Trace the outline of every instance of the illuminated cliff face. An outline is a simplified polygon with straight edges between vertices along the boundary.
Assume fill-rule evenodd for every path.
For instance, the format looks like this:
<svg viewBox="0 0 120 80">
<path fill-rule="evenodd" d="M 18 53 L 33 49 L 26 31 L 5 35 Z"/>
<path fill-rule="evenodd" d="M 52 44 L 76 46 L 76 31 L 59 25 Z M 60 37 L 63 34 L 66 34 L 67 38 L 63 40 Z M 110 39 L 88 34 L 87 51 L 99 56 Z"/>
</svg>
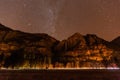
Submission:
<svg viewBox="0 0 120 80">
<path fill-rule="evenodd" d="M 27 68 L 31 69 L 32 68 L 43 69 L 50 68 L 66 68 L 64 69 L 71 68 L 75 68 L 73 69 L 80 68 L 99 68 L 116 67 L 120 67 L 120 59 L 119 50 L 115 50 L 111 44 L 111 43 L 104 40 L 96 36 L 97 35 L 89 34 L 84 36 L 79 33 L 76 33 L 68 38 L 68 39 L 61 41 L 59 41 L 52 37 L 46 34 L 34 34 L 26 33 L 19 31 L 12 30 L 3 26 L 4 27 L 0 28 L 0 67 L 3 68 L 13 68 L 22 69 Z"/>
<path fill-rule="evenodd" d="M 115 63 L 113 55 L 115 53 L 113 49 L 108 46 L 109 42 L 106 41 L 100 38 L 95 35 L 89 35 L 91 34 L 84 36 L 80 35 L 79 33 L 75 33 L 74 35 L 65 40 L 64 40 L 58 44 L 56 48 L 55 49 L 62 52 L 59 53 L 58 51 L 58 55 L 56 55 L 60 57 L 57 60 L 56 58 L 57 63 L 58 65 L 58 63 L 63 65 L 63 67 L 72 68 L 85 68 L 83 67 L 92 68 L 90 67 L 95 68 L 101 68 L 105 67 L 103 68 L 110 67 L 117 67 L 119 66 Z M 118 52 L 117 53 L 118 55 Z"/>
<path fill-rule="evenodd" d="M 112 60 L 112 58 L 113 50 L 109 48 L 107 48 L 104 44 L 100 44 L 92 45 L 89 47 L 84 44 L 82 45 L 80 44 L 82 43 L 78 44 L 71 50 L 65 51 L 67 52 L 60 53 L 57 65 L 58 63 L 62 64 L 61 63 L 65 66 L 62 67 L 72 68 L 76 68 L 89 67 L 87 68 L 91 67 L 95 68 L 106 67 L 114 67 L 111 65 L 109 65 L 115 62 Z M 113 66 L 115 67 L 116 67 L 118 66 Z"/>
</svg>

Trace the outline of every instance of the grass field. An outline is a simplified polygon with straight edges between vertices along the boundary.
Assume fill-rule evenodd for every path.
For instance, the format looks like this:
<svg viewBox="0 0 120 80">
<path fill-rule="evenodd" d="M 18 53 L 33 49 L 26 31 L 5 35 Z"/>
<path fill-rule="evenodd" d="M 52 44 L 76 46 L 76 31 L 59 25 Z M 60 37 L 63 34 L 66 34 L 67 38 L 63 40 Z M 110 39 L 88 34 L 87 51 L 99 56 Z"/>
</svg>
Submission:
<svg viewBox="0 0 120 80">
<path fill-rule="evenodd" d="M 0 70 L 0 80 L 120 80 L 120 70 L 118 69 L 72 69 L 74 70 L 70 69 L 65 69 L 67 70 L 61 69 L 45 69 L 41 70 L 33 69 L 32 70 L 28 69 L 29 70 L 25 69 L 26 70 L 22 69 L 24 70 Z"/>
</svg>

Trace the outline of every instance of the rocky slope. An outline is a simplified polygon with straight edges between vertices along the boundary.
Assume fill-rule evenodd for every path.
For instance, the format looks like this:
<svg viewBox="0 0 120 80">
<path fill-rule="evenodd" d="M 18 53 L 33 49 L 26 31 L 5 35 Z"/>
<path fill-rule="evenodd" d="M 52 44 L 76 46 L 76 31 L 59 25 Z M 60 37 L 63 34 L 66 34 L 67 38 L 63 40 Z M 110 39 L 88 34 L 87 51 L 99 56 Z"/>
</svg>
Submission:
<svg viewBox="0 0 120 80">
<path fill-rule="evenodd" d="M 106 40 L 100 38 L 93 34 L 81 35 L 80 33 L 76 33 L 71 36 L 67 39 L 62 41 L 59 41 L 52 37 L 48 35 L 43 33 L 35 34 L 27 33 L 15 30 L 13 30 L 4 26 L 5 25 L 0 24 L 0 64 L 1 68 L 5 67 L 6 68 L 55 68 L 79 68 L 90 67 L 94 68 L 109 67 L 120 67 L 120 56 L 119 47 L 115 45 L 116 40 L 115 40 L 111 42 L 105 41 Z M 117 41 L 118 43 L 120 42 L 118 41 Z"/>
<path fill-rule="evenodd" d="M 111 41 L 111 45 L 112 43 L 113 45 L 114 46 L 120 50 L 120 36 Z"/>
<path fill-rule="evenodd" d="M 111 41 L 111 42 L 120 46 L 120 36 L 118 37 Z"/>
<path fill-rule="evenodd" d="M 54 56 L 59 56 L 54 60 L 57 61 L 57 66 L 68 67 L 74 68 L 75 66 L 77 68 L 82 67 L 92 67 L 96 68 L 97 66 L 97 68 L 104 67 L 118 67 L 118 66 L 115 62 L 114 57 L 113 59 L 114 49 L 110 48 L 109 48 L 108 44 L 110 44 L 110 42 L 108 42 L 100 38 L 95 35 L 91 34 L 88 34 L 84 36 L 80 35 L 82 34 L 76 33 L 70 37 L 66 40 L 61 41 L 55 48 L 56 53 L 59 53 Z"/>
<path fill-rule="evenodd" d="M 18 67 L 22 66 L 23 67 L 30 67 L 37 66 L 38 64 L 40 65 L 51 64 L 51 57 L 53 53 L 51 52 L 53 51 L 52 48 L 55 47 L 53 46 L 59 42 L 59 41 L 50 36 L 46 34 L 40 33 L 42 34 L 35 34 L 25 33 L 23 32 L 10 29 L 2 25 L 0 25 L 0 63 L 1 67 Z M 42 67 L 44 67 L 43 65 Z"/>
</svg>

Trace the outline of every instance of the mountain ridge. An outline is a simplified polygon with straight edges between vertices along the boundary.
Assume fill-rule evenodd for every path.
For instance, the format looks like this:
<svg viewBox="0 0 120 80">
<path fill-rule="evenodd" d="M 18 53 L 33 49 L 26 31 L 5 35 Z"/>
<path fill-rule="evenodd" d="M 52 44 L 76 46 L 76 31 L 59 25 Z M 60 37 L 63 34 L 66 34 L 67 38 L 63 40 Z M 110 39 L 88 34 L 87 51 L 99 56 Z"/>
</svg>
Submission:
<svg viewBox="0 0 120 80">
<path fill-rule="evenodd" d="M 120 58 L 119 45 L 117 46 L 115 46 L 116 39 L 110 42 L 103 39 L 94 34 L 89 34 L 83 35 L 77 32 L 66 39 L 61 41 L 58 40 L 53 37 L 49 36 L 48 34 L 42 33 L 28 33 L 16 30 L 11 29 L 1 24 L 0 25 L 0 65 L 1 67 L 10 68 L 17 68 L 21 67 L 26 68 L 37 68 L 35 67 L 44 68 L 48 67 L 50 68 L 54 68 L 61 67 L 59 68 L 65 67 L 63 68 L 89 67 L 120 67 Z"/>
<path fill-rule="evenodd" d="M 118 36 L 118 37 L 111 41 L 113 43 L 120 46 L 120 36 Z"/>
</svg>

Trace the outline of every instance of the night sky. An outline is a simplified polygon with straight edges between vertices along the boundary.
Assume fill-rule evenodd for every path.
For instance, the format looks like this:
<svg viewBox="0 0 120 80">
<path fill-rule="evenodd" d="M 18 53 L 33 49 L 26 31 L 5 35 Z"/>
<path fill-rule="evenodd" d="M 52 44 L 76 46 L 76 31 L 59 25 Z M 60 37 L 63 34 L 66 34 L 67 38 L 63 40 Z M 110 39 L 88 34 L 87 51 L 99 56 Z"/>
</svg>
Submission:
<svg viewBox="0 0 120 80">
<path fill-rule="evenodd" d="M 103 38 L 109 41 L 120 35 L 120 0 L 0 0 L 0 22 L 5 25 L 8 26 L 13 29 L 21 30 L 26 32 L 37 33 L 48 33 L 48 34 L 53 36 L 58 39 L 64 39 L 73 34 L 76 32 L 80 32 L 82 34 L 95 34 L 102 38 Z"/>
</svg>

